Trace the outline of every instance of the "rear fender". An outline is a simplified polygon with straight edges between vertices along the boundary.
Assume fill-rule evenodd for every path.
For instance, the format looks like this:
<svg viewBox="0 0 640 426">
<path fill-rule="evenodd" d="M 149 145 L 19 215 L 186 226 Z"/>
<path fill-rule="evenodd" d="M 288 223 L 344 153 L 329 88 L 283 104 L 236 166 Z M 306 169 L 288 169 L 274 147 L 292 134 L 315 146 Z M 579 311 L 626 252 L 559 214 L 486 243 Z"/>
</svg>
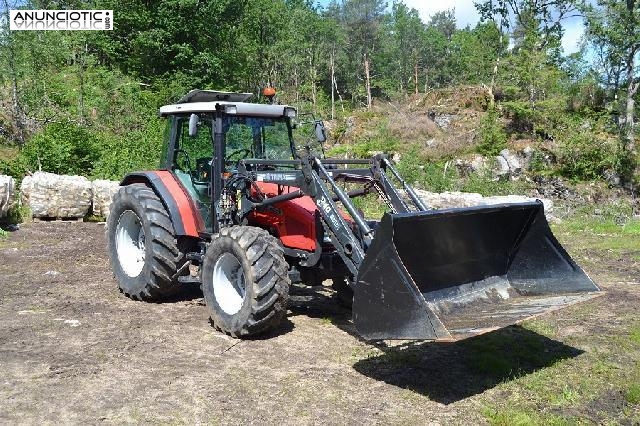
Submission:
<svg viewBox="0 0 640 426">
<path fill-rule="evenodd" d="M 161 200 L 167 209 L 172 222 L 176 236 L 187 236 L 199 238 L 199 232 L 205 232 L 204 222 L 192 199 L 176 177 L 170 171 L 162 170 L 157 171 L 149 171 L 135 172 L 127 175 L 122 181 L 120 185 L 123 186 L 136 183 L 143 183 L 151 187 Z"/>
</svg>

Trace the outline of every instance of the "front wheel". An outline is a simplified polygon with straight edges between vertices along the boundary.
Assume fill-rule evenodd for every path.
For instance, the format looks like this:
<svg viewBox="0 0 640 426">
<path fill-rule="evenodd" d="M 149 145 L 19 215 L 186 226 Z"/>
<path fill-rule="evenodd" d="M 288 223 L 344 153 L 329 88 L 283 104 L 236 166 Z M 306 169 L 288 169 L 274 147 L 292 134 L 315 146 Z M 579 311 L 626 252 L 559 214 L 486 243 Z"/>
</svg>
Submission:
<svg viewBox="0 0 640 426">
<path fill-rule="evenodd" d="M 157 300 L 175 293 L 179 288 L 177 277 L 178 272 L 187 261 L 178 248 L 173 226 L 165 207 L 153 190 L 143 184 L 132 184 L 119 189 L 113 199 L 107 224 L 107 234 L 108 250 L 114 275 L 121 291 L 131 298 L 141 300 Z"/>
<path fill-rule="evenodd" d="M 203 262 L 202 279 L 202 287 L 206 303 L 209 309 L 211 321 L 216 328 L 235 337 L 249 336 L 264 332 L 277 326 L 286 313 L 290 280 L 288 276 L 288 266 L 278 240 L 262 229 L 249 226 L 236 226 L 222 229 L 218 235 L 214 236 L 208 248 Z"/>
</svg>

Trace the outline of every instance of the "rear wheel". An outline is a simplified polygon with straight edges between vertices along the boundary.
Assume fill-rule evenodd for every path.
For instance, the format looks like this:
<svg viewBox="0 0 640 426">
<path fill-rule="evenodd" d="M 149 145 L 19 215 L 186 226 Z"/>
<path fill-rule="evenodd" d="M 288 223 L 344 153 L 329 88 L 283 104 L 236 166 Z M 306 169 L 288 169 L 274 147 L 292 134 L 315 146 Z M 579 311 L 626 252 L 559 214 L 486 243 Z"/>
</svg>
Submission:
<svg viewBox="0 0 640 426">
<path fill-rule="evenodd" d="M 263 229 L 247 226 L 235 226 L 222 229 L 218 235 L 214 236 L 208 248 L 203 262 L 202 285 L 205 300 L 210 312 L 211 321 L 216 328 L 235 337 L 248 336 L 266 331 L 277 326 L 286 313 L 290 281 L 288 275 L 288 265 L 284 258 L 283 250 L 276 239 Z"/>
<path fill-rule="evenodd" d="M 155 300 L 174 294 L 179 288 L 177 281 L 178 270 L 187 262 L 183 254 L 179 250 L 172 223 L 164 206 L 153 190 L 143 184 L 132 184 L 119 189 L 113 200 L 107 224 L 108 249 L 113 271 L 121 291 L 131 298 L 141 300 Z"/>
</svg>

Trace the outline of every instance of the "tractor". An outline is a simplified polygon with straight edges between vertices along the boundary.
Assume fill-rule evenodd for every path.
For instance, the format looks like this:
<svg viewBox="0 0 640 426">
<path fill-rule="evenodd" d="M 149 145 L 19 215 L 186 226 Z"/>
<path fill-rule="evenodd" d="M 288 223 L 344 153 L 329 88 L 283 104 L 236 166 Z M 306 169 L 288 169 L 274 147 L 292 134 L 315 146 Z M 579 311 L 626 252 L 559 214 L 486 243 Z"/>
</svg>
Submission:
<svg viewBox="0 0 640 426">
<path fill-rule="evenodd" d="M 132 299 L 150 301 L 163 300 L 190 284 L 200 285 L 213 326 L 234 337 L 248 337 L 277 327 L 286 312 L 291 283 L 317 285 L 331 279 L 340 299 L 351 305 L 356 332 L 367 340 L 394 339 L 458 340 L 499 328 L 599 295 L 600 289 L 569 256 L 550 230 L 541 201 L 465 208 L 430 209 L 387 157 L 379 154 L 367 159 L 325 159 L 323 145 L 327 136 L 322 120 L 303 119 L 292 106 L 269 103 L 250 103 L 251 94 L 194 89 L 176 103 L 159 108 L 167 123 L 160 169 L 127 174 L 113 200 L 107 224 L 108 253 L 120 291 Z M 385 209 L 381 217 L 370 219 L 357 204 L 363 196 L 371 196 Z"/>
</svg>

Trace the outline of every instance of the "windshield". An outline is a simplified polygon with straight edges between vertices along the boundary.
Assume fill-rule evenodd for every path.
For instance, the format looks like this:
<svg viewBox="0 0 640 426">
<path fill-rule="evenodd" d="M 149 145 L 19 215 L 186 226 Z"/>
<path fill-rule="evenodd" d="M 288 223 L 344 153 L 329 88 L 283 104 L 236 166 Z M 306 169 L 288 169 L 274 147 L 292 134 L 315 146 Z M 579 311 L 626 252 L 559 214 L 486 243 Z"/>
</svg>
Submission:
<svg viewBox="0 0 640 426">
<path fill-rule="evenodd" d="M 255 158 L 275 160 L 280 159 L 292 159 L 290 136 L 290 129 L 286 119 L 280 119 L 233 116 L 227 115 L 223 120 L 223 132 L 225 136 L 227 158 L 238 160 L 244 158 Z"/>
</svg>

